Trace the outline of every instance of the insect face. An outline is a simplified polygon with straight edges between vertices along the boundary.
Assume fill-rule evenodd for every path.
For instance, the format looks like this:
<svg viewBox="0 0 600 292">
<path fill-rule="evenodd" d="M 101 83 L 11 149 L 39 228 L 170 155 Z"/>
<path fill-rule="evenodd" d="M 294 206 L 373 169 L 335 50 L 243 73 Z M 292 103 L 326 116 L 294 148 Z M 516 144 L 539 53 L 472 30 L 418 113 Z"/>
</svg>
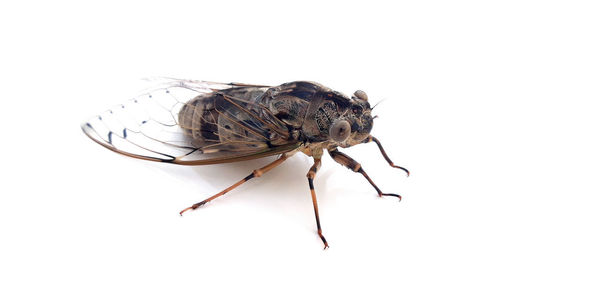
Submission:
<svg viewBox="0 0 600 292">
<path fill-rule="evenodd" d="M 358 89 L 354 94 L 351 100 L 350 107 L 345 116 L 344 119 L 350 126 L 350 132 L 345 140 L 339 144 L 340 146 L 345 148 L 364 142 L 369 137 L 373 124 L 373 118 L 371 115 L 371 108 L 366 93 Z M 335 122 L 332 127 L 336 125 Z M 338 140 L 333 139 L 334 141 Z"/>
</svg>

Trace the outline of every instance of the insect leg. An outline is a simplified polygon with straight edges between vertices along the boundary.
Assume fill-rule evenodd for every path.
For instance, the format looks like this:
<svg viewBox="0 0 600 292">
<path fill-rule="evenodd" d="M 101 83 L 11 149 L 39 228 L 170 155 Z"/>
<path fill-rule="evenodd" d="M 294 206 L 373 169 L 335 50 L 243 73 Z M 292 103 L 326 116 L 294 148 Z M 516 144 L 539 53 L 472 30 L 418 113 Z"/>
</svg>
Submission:
<svg viewBox="0 0 600 292">
<path fill-rule="evenodd" d="M 181 211 L 180 215 L 189 210 L 194 210 L 203 205 L 223 195 L 237 187 L 253 178 L 258 177 L 274 168 L 280 164 L 290 156 L 284 153 L 276 160 L 261 168 L 255 170 L 250 174 L 241 180 L 220 192 L 210 197 L 187 208 Z"/>
<path fill-rule="evenodd" d="M 411 175 L 410 174 L 410 173 L 406 168 L 399 166 L 395 165 L 388 156 L 383 148 L 383 147 L 379 140 L 372 136 L 370 136 L 363 142 L 366 143 L 370 142 L 372 141 L 376 143 L 380 151 L 384 158 L 389 164 L 391 166 L 402 170 L 406 172 L 407 176 Z"/>
<path fill-rule="evenodd" d="M 401 199 L 400 195 L 388 193 L 383 193 L 371 179 L 363 169 L 359 163 L 347 155 L 343 153 L 338 151 L 337 149 L 333 149 L 328 151 L 330 155 L 335 161 L 344 166 L 355 172 L 362 174 L 375 189 L 380 197 L 383 196 L 392 196 Z"/>
<path fill-rule="evenodd" d="M 317 226 L 318 234 L 324 244 L 324 249 L 327 249 L 329 246 L 325 238 L 322 234 L 322 230 L 321 228 L 318 210 L 317 200 L 315 191 L 313 181 L 315 177 L 316 173 L 320 167 L 321 163 L 321 158 L 314 158 L 314 163 L 307 174 L 308 181 L 310 189 L 316 221 Z"/>
</svg>

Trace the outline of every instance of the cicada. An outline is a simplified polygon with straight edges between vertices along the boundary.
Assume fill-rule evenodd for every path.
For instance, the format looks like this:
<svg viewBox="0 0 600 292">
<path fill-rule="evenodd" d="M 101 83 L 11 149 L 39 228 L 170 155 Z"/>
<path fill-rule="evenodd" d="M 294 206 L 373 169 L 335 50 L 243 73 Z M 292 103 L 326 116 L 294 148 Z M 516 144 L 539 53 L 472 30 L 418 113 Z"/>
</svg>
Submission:
<svg viewBox="0 0 600 292">
<path fill-rule="evenodd" d="M 383 193 L 371 179 L 358 162 L 338 150 L 362 143 L 374 142 L 389 165 L 409 173 L 405 168 L 395 165 L 386 154 L 379 140 L 370 135 L 373 125 L 372 108 L 365 92 L 358 90 L 350 97 L 314 82 L 300 81 L 275 86 L 168 79 L 147 92 L 82 123 L 83 132 L 96 142 L 112 151 L 131 157 L 146 160 L 183 165 L 204 165 L 235 162 L 270 156 L 279 156 L 273 162 L 255 170 L 239 181 L 218 193 L 181 211 L 194 210 L 227 193 L 240 185 L 273 169 L 298 152 L 313 157 L 314 162 L 308 171 L 307 175 L 316 221 L 317 232 L 325 247 L 329 246 L 322 232 L 313 181 L 320 167 L 322 155 L 325 151 L 338 163 L 362 175 L 374 188 L 379 196 L 401 197 L 397 194 Z"/>
</svg>

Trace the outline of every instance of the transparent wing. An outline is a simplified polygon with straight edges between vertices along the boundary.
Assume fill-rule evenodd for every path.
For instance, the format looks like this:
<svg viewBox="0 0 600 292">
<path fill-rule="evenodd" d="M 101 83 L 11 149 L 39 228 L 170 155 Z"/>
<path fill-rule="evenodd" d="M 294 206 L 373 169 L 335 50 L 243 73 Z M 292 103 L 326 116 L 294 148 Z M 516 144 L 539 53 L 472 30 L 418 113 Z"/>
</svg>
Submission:
<svg viewBox="0 0 600 292">
<path fill-rule="evenodd" d="M 104 112 L 83 123 L 82 128 L 85 134 L 104 147 L 121 154 L 140 159 L 178 164 L 197 165 L 231 162 L 252 159 L 291 151 L 299 147 L 300 143 L 296 141 L 290 141 L 285 123 L 274 116 L 264 106 L 256 102 L 250 95 L 267 89 L 267 86 L 236 83 L 220 83 L 162 78 L 161 83 L 139 96 Z"/>
</svg>

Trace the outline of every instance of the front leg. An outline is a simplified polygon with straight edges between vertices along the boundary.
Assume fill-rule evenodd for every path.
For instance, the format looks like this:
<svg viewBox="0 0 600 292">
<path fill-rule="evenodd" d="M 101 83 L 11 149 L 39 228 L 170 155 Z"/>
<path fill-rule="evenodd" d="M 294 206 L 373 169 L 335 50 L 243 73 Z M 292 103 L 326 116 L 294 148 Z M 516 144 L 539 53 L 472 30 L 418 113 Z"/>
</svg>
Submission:
<svg viewBox="0 0 600 292">
<path fill-rule="evenodd" d="M 383 193 L 370 178 L 365 171 L 364 171 L 359 163 L 347 155 L 343 153 L 336 150 L 338 149 L 328 150 L 330 155 L 335 161 L 353 171 L 362 174 L 375 189 L 380 197 L 383 196 L 392 196 L 401 199 L 400 195 L 388 193 Z"/>
</svg>

